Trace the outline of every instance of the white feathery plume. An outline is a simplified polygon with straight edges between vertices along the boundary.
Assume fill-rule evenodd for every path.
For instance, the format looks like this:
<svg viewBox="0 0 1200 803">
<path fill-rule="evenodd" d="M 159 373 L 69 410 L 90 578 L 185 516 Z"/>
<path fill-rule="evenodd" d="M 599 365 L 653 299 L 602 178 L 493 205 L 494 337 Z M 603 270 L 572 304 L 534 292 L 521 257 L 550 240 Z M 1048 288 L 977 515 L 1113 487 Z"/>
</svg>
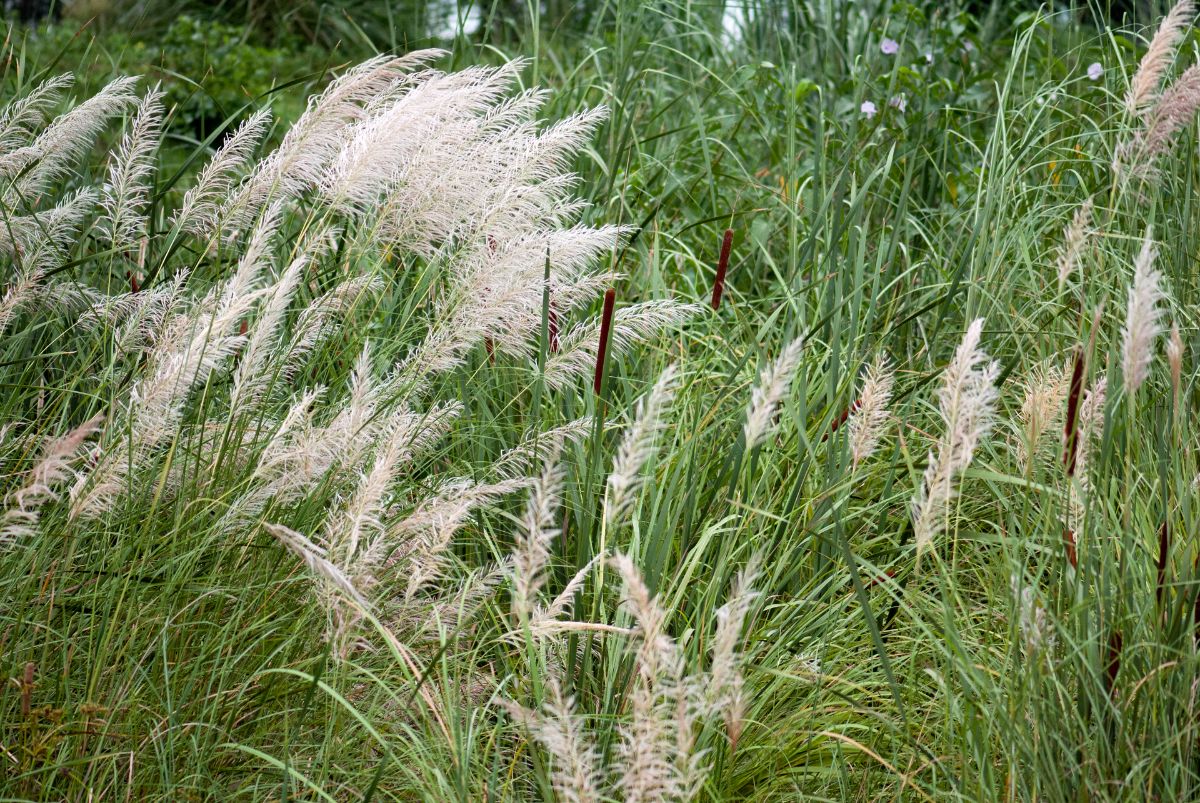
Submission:
<svg viewBox="0 0 1200 803">
<path fill-rule="evenodd" d="M 778 358 L 761 372 L 758 385 L 754 388 L 747 411 L 744 425 L 745 449 L 749 451 L 759 444 L 773 427 L 773 420 L 776 408 L 787 393 L 798 368 L 803 348 L 803 340 L 798 338 L 784 347 Z"/>
<path fill-rule="evenodd" d="M 565 424 L 536 434 L 527 438 L 521 443 L 501 453 L 500 457 L 494 462 L 492 467 L 497 477 L 510 479 L 519 476 L 524 476 L 536 461 L 545 460 L 551 455 L 560 453 L 566 445 L 576 443 L 588 433 L 593 425 L 591 417 L 581 417 Z"/>
<path fill-rule="evenodd" d="M 7 154 L 29 143 L 38 129 L 44 124 L 48 113 L 60 101 L 63 91 L 73 83 L 73 77 L 69 72 L 45 80 L 26 95 L 11 102 L 0 112 L 0 154 Z"/>
<path fill-rule="evenodd" d="M 303 269 L 310 263 L 310 256 L 302 251 L 283 272 L 271 292 L 246 340 L 237 369 L 234 373 L 229 405 L 234 414 L 243 415 L 256 409 L 273 377 L 269 361 L 278 346 L 287 310 L 301 281 Z"/>
<path fill-rule="evenodd" d="M 249 166 L 255 150 L 265 135 L 271 121 L 271 111 L 269 107 L 260 110 L 242 122 L 235 132 L 227 138 L 199 174 L 192 188 L 186 192 L 180 207 L 172 220 L 185 231 L 204 237 L 211 235 L 217 226 L 221 203 L 233 190 L 241 172 Z"/>
<path fill-rule="evenodd" d="M 606 529 L 616 528 L 636 498 L 638 488 L 643 481 L 641 473 L 643 467 L 657 452 L 659 438 L 667 424 L 665 414 L 674 395 L 677 381 L 677 366 L 671 365 L 662 372 L 655 384 L 639 401 L 635 418 L 626 431 L 607 481 L 604 503 L 604 518 Z"/>
<path fill-rule="evenodd" d="M 142 466 L 157 447 L 175 437 L 185 403 L 194 388 L 200 385 L 244 344 L 245 339 L 235 329 L 264 292 L 256 286 L 270 259 L 269 244 L 278 226 L 278 210 L 264 218 L 243 255 L 233 277 L 217 286 L 190 311 L 179 314 L 165 324 L 163 333 L 140 380 L 134 386 L 122 412 L 128 424 L 115 428 L 123 434 L 117 442 L 108 445 L 92 475 L 81 479 L 72 490 L 72 517 L 98 515 L 109 508 L 121 493 L 127 477 Z"/>
<path fill-rule="evenodd" d="M 1128 304 L 1126 320 L 1122 331 L 1123 339 L 1123 374 L 1125 391 L 1130 394 L 1134 393 L 1146 379 L 1153 356 L 1155 342 L 1162 330 L 1161 321 L 1164 311 L 1158 304 L 1166 297 L 1160 287 L 1161 275 L 1154 267 L 1156 252 L 1154 242 L 1148 230 L 1134 264 L 1133 283 L 1128 295 Z"/>
<path fill-rule="evenodd" d="M 0 177 L 9 178 L 25 171 L 5 192 L 3 199 L 4 207 L 13 208 L 24 199 L 32 203 L 46 187 L 69 173 L 74 163 L 85 154 L 110 118 L 122 112 L 138 100 L 133 92 L 137 79 L 124 77 L 112 81 L 98 93 L 54 120 L 31 144 L 0 156 Z"/>
<path fill-rule="evenodd" d="M 677 325 L 703 308 L 699 305 L 681 303 L 669 300 L 658 300 L 638 303 L 616 310 L 612 318 L 608 350 L 609 360 L 628 352 L 635 345 L 649 340 L 662 330 Z M 545 367 L 545 380 L 548 387 L 555 390 L 563 389 L 579 378 L 589 375 L 594 368 L 601 321 L 597 318 L 577 325 L 560 337 L 560 351 L 548 358 Z"/>
<path fill-rule="evenodd" d="M 1121 175 L 1125 174 L 1145 180 L 1154 180 L 1159 176 L 1155 161 L 1170 148 L 1178 132 L 1191 124 L 1200 110 L 1200 65 L 1193 65 L 1165 90 L 1147 114 L 1144 128 L 1136 133 L 1133 138 L 1119 144 L 1114 157 L 1114 169 Z"/>
<path fill-rule="evenodd" d="M 853 468 L 855 469 L 876 450 L 889 416 L 888 405 L 891 399 L 894 382 L 894 374 L 886 357 L 880 354 L 866 370 L 859 395 L 847 422 Z"/>
<path fill-rule="evenodd" d="M 340 568 L 326 558 L 327 551 L 299 532 L 278 524 L 266 523 L 265 527 L 269 533 L 275 537 L 302 560 L 317 576 L 345 599 L 363 610 L 367 610 L 371 606 Z"/>
<path fill-rule="evenodd" d="M 638 803 L 673 799 L 688 800 L 696 793 L 703 779 L 698 762 L 700 756 L 694 749 L 694 729 L 703 691 L 684 677 L 682 656 L 678 646 L 665 632 L 667 615 L 646 587 L 638 571 L 628 556 L 619 553 L 609 561 L 622 578 L 640 636 L 635 658 L 636 677 L 628 696 L 632 722 L 624 730 L 620 747 L 621 767 L 618 781 L 624 800 Z"/>
<path fill-rule="evenodd" d="M 969 326 L 952 360 L 943 374 L 943 383 L 939 393 L 939 411 L 945 425 L 945 432 L 936 452 L 930 452 L 922 483 L 910 505 L 918 554 L 927 549 L 944 526 L 949 515 L 949 504 L 955 494 L 954 478 L 968 467 L 979 444 L 992 429 L 997 392 L 995 383 L 1000 368 L 979 346 L 984 319 L 976 319 Z"/>
<path fill-rule="evenodd" d="M 745 693 L 738 645 L 746 619 L 758 594 L 753 589 L 760 567 L 760 559 L 756 554 L 735 578 L 729 600 L 717 612 L 717 628 L 713 639 L 711 676 L 708 686 L 708 703 L 713 712 L 724 716 L 731 748 L 735 749 L 740 737 L 745 717 Z"/>
<path fill-rule="evenodd" d="M 39 511 L 42 506 L 59 498 L 56 488 L 75 473 L 71 466 L 80 456 L 80 452 L 87 442 L 101 427 L 103 416 L 98 414 L 61 437 L 46 443 L 38 460 L 29 471 L 21 487 L 6 496 L 4 502 L 7 508 L 0 517 L 0 547 L 13 543 L 18 538 L 31 535 L 39 517 Z"/>
<path fill-rule="evenodd" d="M 1093 200 L 1089 197 L 1076 211 L 1071 222 L 1064 229 L 1062 242 L 1057 260 L 1058 282 L 1060 289 L 1073 272 L 1078 270 L 1083 251 L 1092 234 L 1091 223 Z"/>
<path fill-rule="evenodd" d="M 560 314 L 597 296 L 607 283 L 603 277 L 585 275 L 586 266 L 617 244 L 623 230 L 618 227 L 574 227 L 555 233 L 554 238 L 530 235 L 517 241 L 494 237 L 457 259 L 451 288 L 434 317 L 439 321 L 424 342 L 409 355 L 402 368 L 424 374 L 448 372 L 462 363 L 470 352 L 489 339 L 495 351 L 533 360 L 540 330 L 546 254 L 550 250 L 552 268 L 549 291 Z M 687 310 L 671 302 L 650 302 L 638 309 L 627 308 L 615 314 L 610 348 L 624 349 L 634 340 L 644 338 Z M 582 325 L 560 338 L 560 352 L 550 355 L 546 367 L 546 383 L 555 390 L 570 380 L 561 375 L 568 363 L 591 366 L 599 326 Z"/>
<path fill-rule="evenodd" d="M 529 487 L 530 479 L 522 478 L 483 484 L 464 479 L 447 481 L 440 492 L 431 498 L 423 501 L 410 515 L 389 528 L 388 537 L 395 541 L 408 540 L 408 548 L 400 557 L 406 561 L 404 570 L 408 580 L 405 598 L 411 599 L 441 576 L 445 568 L 445 554 L 453 538 L 464 525 L 472 512 L 516 491 Z"/>
<path fill-rule="evenodd" d="M 1175 394 L 1179 393 L 1182 381 L 1183 362 L 1185 351 L 1185 347 L 1177 323 L 1173 322 L 1170 330 L 1170 334 L 1165 348 L 1172 379 L 1172 387 Z"/>
<path fill-rule="evenodd" d="M 306 109 L 284 136 L 278 148 L 259 162 L 255 169 L 225 201 L 218 215 L 226 234 L 234 234 L 244 229 L 258 216 L 259 210 L 273 201 L 289 199 L 317 186 L 328 165 L 344 147 L 349 126 L 378 113 L 378 107 L 414 78 L 408 74 L 414 69 L 441 55 L 442 51 L 422 50 L 399 57 L 380 56 L 362 63 L 336 79 L 319 95 L 310 98 Z"/>
<path fill-rule="evenodd" d="M 153 173 L 163 117 L 162 99 L 164 92 L 156 86 L 139 102 L 136 115 L 131 126 L 120 143 L 109 169 L 109 180 L 103 189 L 101 201 L 103 212 L 99 222 L 100 229 L 111 244 L 120 251 L 133 252 L 147 228 L 144 212 L 150 190 L 149 183 Z"/>
<path fill-rule="evenodd" d="M 549 697 L 541 712 L 527 710 L 512 702 L 504 702 L 505 707 L 513 718 L 524 725 L 538 742 L 550 758 L 552 770 L 551 781 L 556 800 L 566 803 L 589 803 L 605 799 L 599 790 L 600 778 L 597 769 L 599 754 L 583 731 L 582 722 L 575 712 L 574 699 L 564 696 L 558 679 L 551 676 L 547 685 Z"/>
<path fill-rule="evenodd" d="M 5 288 L 0 298 L 0 332 L 4 331 L 19 307 L 35 299 L 41 291 L 41 283 L 47 272 L 63 261 L 80 224 L 95 203 L 96 195 L 92 190 L 80 190 L 52 210 L 8 220 L 6 226 L 0 226 L 0 255 L 11 258 L 17 266 L 14 278 Z"/>
<path fill-rule="evenodd" d="M 540 477 L 533 479 L 524 514 L 519 520 L 517 540 L 512 556 L 513 611 L 519 623 L 527 621 L 532 617 L 540 590 L 545 584 L 544 570 L 550 559 L 550 545 L 560 532 L 554 522 L 563 480 L 563 473 L 554 456 L 547 460 Z"/>
<path fill-rule="evenodd" d="M 1156 98 L 1163 77 L 1175 59 L 1177 47 L 1184 37 L 1195 16 L 1195 8 L 1192 0 L 1179 0 L 1162 21 L 1139 65 L 1129 87 L 1126 97 L 1126 107 L 1129 113 L 1135 115 L 1143 114 Z"/>
<path fill-rule="evenodd" d="M 1022 468 L 1026 470 L 1030 467 L 1042 435 L 1054 422 L 1061 412 L 1068 390 L 1069 378 L 1060 367 L 1041 363 L 1034 368 L 1024 385 L 1024 396 L 1018 417 L 1023 437 L 1018 442 L 1018 460 Z"/>
<path fill-rule="evenodd" d="M 1043 652 L 1052 650 L 1055 642 L 1052 621 L 1046 610 L 1037 599 L 1035 586 L 1025 584 L 1014 574 L 1010 579 L 1012 591 L 1015 598 L 1018 615 L 1018 629 L 1027 658 L 1033 659 Z"/>
</svg>

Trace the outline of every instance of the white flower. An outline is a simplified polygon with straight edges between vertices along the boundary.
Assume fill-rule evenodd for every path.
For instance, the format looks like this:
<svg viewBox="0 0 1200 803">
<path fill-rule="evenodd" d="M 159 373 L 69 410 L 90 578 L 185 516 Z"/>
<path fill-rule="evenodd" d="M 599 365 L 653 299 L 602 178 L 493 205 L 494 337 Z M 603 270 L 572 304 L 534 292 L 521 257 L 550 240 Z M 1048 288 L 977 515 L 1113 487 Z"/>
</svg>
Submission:
<svg viewBox="0 0 1200 803">
<path fill-rule="evenodd" d="M 899 50 L 899 44 L 895 40 L 888 38 L 884 38 L 881 42 L 880 49 L 883 54 L 888 55 L 895 55 Z"/>
<path fill-rule="evenodd" d="M 872 101 L 866 100 L 861 104 L 860 109 L 861 113 L 869 119 L 873 117 L 877 112 L 877 107 Z"/>
<path fill-rule="evenodd" d="M 1093 81 L 1098 81 L 1103 76 L 1104 70 L 1102 65 L 1098 62 L 1094 62 L 1087 67 L 1087 74 L 1088 78 Z"/>
<path fill-rule="evenodd" d="M 928 51 L 924 54 L 925 56 L 926 63 L 932 65 L 934 61 L 934 54 L 930 51 Z"/>
<path fill-rule="evenodd" d="M 894 96 L 889 100 L 889 106 L 896 108 L 899 112 L 904 113 L 906 110 L 907 102 L 905 97 L 903 94 Z"/>
</svg>

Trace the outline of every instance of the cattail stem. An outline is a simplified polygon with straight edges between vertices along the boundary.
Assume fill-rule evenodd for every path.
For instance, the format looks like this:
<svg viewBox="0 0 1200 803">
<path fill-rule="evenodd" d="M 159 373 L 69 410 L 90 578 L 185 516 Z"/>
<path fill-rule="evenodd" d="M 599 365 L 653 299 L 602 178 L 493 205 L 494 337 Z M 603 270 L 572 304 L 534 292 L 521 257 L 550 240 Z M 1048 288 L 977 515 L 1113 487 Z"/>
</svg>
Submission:
<svg viewBox="0 0 1200 803">
<path fill-rule="evenodd" d="M 1063 460 L 1067 477 L 1073 477 L 1076 467 L 1078 444 L 1078 413 L 1083 391 L 1084 362 L 1082 349 L 1077 346 L 1074 351 L 1072 371 L 1069 387 L 1064 433 L 1064 451 Z"/>
<path fill-rule="evenodd" d="M 600 334 L 594 376 L 594 391 L 598 396 L 601 392 L 604 374 L 604 369 L 608 343 L 610 335 L 615 299 L 615 288 L 609 288 L 605 293 Z"/>
<path fill-rule="evenodd" d="M 715 280 L 714 283 L 711 304 L 714 311 L 719 308 L 731 251 L 732 242 L 734 233 L 732 229 L 726 229 L 724 233 Z"/>
</svg>

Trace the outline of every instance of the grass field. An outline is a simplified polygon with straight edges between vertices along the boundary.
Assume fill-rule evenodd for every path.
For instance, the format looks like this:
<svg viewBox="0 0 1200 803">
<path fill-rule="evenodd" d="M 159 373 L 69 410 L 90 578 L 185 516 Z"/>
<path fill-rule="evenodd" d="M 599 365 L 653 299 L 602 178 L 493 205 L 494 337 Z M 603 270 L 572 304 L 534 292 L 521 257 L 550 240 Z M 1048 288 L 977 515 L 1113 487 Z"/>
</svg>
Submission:
<svg viewBox="0 0 1200 803">
<path fill-rule="evenodd" d="M 128 64 L 154 62 L 119 35 L 10 24 L 3 54 L 0 351 L 0 800 L 1188 800 L 1200 797 L 1200 469 L 1194 443 L 1200 80 L 1191 1 L 1146 25 L 1100 26 L 1086 8 L 971 15 L 940 3 L 642 3 L 614 0 L 578 31 L 543 24 L 533 3 L 518 37 L 480 44 L 462 32 L 423 55 L 350 26 L 313 67 L 184 126 L 182 111 L 200 89 L 167 71 L 120 82 Z"/>
</svg>

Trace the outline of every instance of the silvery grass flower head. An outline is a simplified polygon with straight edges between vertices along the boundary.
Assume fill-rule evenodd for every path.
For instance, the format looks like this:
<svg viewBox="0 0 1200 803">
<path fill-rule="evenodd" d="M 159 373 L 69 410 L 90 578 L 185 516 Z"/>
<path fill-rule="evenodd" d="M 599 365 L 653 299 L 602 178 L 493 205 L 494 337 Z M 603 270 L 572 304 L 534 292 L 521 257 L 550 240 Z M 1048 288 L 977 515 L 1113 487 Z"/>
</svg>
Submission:
<svg viewBox="0 0 1200 803">
<path fill-rule="evenodd" d="M 861 103 L 860 109 L 861 113 L 870 120 L 877 112 L 877 107 L 871 100 L 866 100 Z"/>
<path fill-rule="evenodd" d="M 890 38 L 885 38 L 881 41 L 880 48 L 881 52 L 885 55 L 895 55 L 899 50 L 899 46 L 898 42 Z"/>
</svg>

